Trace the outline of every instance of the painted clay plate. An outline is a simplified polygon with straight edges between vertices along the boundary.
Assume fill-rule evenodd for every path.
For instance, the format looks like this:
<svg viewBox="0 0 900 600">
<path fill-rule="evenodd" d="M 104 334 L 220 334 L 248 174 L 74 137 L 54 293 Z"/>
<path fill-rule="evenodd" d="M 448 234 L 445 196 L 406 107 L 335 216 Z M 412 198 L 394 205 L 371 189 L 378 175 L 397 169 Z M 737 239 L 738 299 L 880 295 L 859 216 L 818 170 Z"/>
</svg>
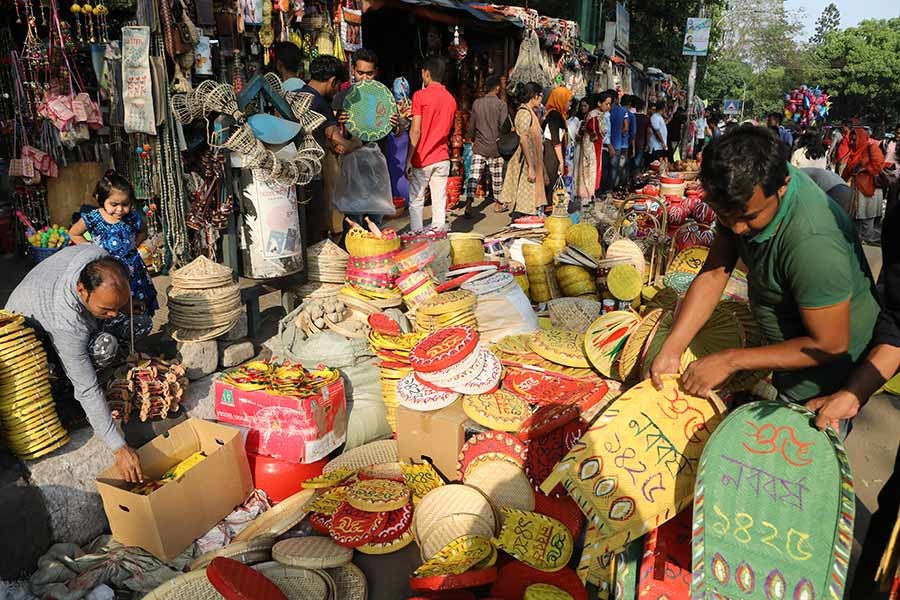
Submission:
<svg viewBox="0 0 900 600">
<path fill-rule="evenodd" d="M 452 389 L 462 394 L 475 395 L 487 394 L 497 390 L 501 380 L 503 371 L 502 364 L 498 358 L 487 349 L 483 349 L 482 354 L 485 360 L 485 364 L 483 368 L 474 379 L 466 381 L 453 385 Z"/>
<path fill-rule="evenodd" d="M 439 390 L 428 386 L 419 381 L 414 375 L 410 374 L 401 379 L 397 386 L 397 398 L 400 405 L 413 410 L 424 411 L 431 411 L 440 409 L 450 405 L 459 398 L 460 394 L 454 392 Z"/>
<path fill-rule="evenodd" d="M 526 402 L 511 392 L 504 390 L 498 390 L 492 393 L 463 397 L 463 408 L 467 416 L 485 427 L 498 431 L 517 431 L 521 424 L 532 414 Z"/>
<path fill-rule="evenodd" d="M 521 467 L 525 465 L 526 455 L 526 445 L 512 435 L 497 431 L 489 431 L 474 435 L 465 442 L 458 456 L 457 473 L 461 480 L 475 460 L 482 456 L 488 455 L 493 457 L 497 455 L 506 456 Z"/>
<path fill-rule="evenodd" d="M 455 276 L 467 273 L 486 271 L 496 271 L 499 267 L 498 263 L 494 262 L 485 261 L 483 262 L 467 263 L 451 266 L 448 271 L 448 275 Z"/>
<path fill-rule="evenodd" d="M 383 527 L 387 518 L 384 513 L 363 511 L 355 508 L 345 501 L 337 510 L 332 517 L 330 528 L 330 535 L 338 544 L 350 548 L 354 548 L 370 542 Z"/>
<path fill-rule="evenodd" d="M 401 509 L 408 504 L 410 494 L 409 490 L 403 483 L 382 479 L 374 479 L 361 481 L 351 486 L 346 495 L 346 501 L 355 509 L 371 512 L 393 511 Z"/>
<path fill-rule="evenodd" d="M 473 271 L 454 276 L 436 287 L 436 291 L 438 294 L 456 290 L 462 285 L 470 280 L 477 275 L 481 271 Z"/>
<path fill-rule="evenodd" d="M 583 336 L 572 331 L 556 329 L 540 330 L 534 334 L 531 340 L 531 347 L 534 352 L 549 361 L 569 367 L 582 368 L 589 368 L 590 364 L 585 356 L 583 344 Z"/>
<path fill-rule="evenodd" d="M 306 508 L 312 513 L 320 513 L 329 516 L 333 515 L 336 510 L 345 499 L 350 486 L 344 485 L 327 490 L 315 498 Z"/>
<path fill-rule="evenodd" d="M 387 544 L 395 541 L 401 538 L 409 529 L 412 521 L 413 509 L 412 504 L 406 504 L 403 508 L 391 511 L 387 513 L 384 526 L 373 538 L 371 543 L 378 544 Z"/>
<path fill-rule="evenodd" d="M 514 276 L 507 272 L 498 272 L 491 275 L 480 280 L 471 280 L 464 285 L 463 289 L 470 291 L 478 295 L 484 295 L 496 292 L 514 282 Z"/>
<path fill-rule="evenodd" d="M 574 541 L 568 528 L 558 520 L 533 512 L 512 509 L 505 507 L 501 509 L 504 516 L 502 529 L 494 541 L 495 545 L 517 559 L 532 567 L 542 571 L 557 571 L 565 567 L 572 555 L 574 547 Z"/>
<path fill-rule="evenodd" d="M 465 535 L 452 541 L 440 550 L 430 559 L 414 571 L 413 577 L 425 577 L 449 575 L 459 575 L 469 570 L 492 554 L 492 545 L 490 539 L 475 535 Z"/>
<path fill-rule="evenodd" d="M 431 372 L 443 370 L 460 362 L 477 348 L 479 334 L 474 328 L 460 327 L 448 327 L 427 336 L 412 349 L 409 356 L 410 363 L 416 371 L 425 372 Z"/>
<path fill-rule="evenodd" d="M 675 256 L 667 271 L 668 273 L 675 272 L 680 272 L 691 273 L 695 275 L 699 273 L 705 263 L 709 253 L 709 248 L 703 247 L 692 247 L 681 251 Z"/>
<path fill-rule="evenodd" d="M 443 314 L 456 312 L 474 307 L 477 301 L 475 295 L 470 292 L 462 290 L 457 291 L 442 293 L 429 299 L 422 304 L 417 310 L 423 314 L 434 316 Z"/>
<path fill-rule="evenodd" d="M 447 389 L 453 384 L 473 378 L 484 368 L 485 358 L 480 348 L 476 348 L 473 352 L 466 356 L 459 362 L 443 370 L 431 372 L 416 372 L 417 377 L 422 381 L 431 384 L 435 387 Z"/>
<path fill-rule="evenodd" d="M 613 367 L 620 355 L 629 337 L 640 324 L 640 319 L 630 311 L 613 311 L 602 316 L 593 322 L 585 333 L 584 340 L 585 354 L 593 366 L 605 377 L 611 377 L 613 373 Z"/>
<path fill-rule="evenodd" d="M 355 548 L 361 553 L 371 555 L 384 555 L 393 553 L 403 549 L 409 545 L 414 541 L 414 537 L 411 531 L 407 530 L 401 537 L 394 541 L 385 543 L 377 542 L 371 542 Z"/>
</svg>

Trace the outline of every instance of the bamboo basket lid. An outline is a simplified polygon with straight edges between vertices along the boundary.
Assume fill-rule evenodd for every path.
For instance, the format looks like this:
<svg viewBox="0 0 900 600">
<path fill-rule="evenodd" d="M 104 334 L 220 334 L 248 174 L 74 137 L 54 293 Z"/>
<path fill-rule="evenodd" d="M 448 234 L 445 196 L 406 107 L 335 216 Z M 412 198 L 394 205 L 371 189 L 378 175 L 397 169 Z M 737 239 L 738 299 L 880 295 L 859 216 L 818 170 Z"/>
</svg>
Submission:
<svg viewBox="0 0 900 600">
<path fill-rule="evenodd" d="M 163 584 L 144 596 L 144 600 L 222 600 L 223 596 L 211 585 L 204 569 L 187 573 L 176 577 Z"/>
<path fill-rule="evenodd" d="M 427 493 L 419 502 L 416 507 L 411 528 L 417 540 L 421 544 L 425 535 L 429 533 L 430 528 L 441 519 L 453 514 L 471 514 L 480 517 L 493 531 L 496 525 L 496 516 L 488 498 L 478 489 L 471 486 L 456 484 L 451 484 L 436 488 Z"/>
<path fill-rule="evenodd" d="M 625 259 L 634 266 L 641 278 L 643 279 L 646 267 L 646 261 L 642 250 L 635 242 L 629 239 L 619 239 L 614 242 L 607 248 L 606 255 L 606 260 Z"/>
<path fill-rule="evenodd" d="M 324 467 L 323 472 L 328 473 L 342 467 L 358 470 L 372 465 L 398 462 L 397 440 L 384 440 L 369 443 L 350 450 L 332 460 Z"/>
<path fill-rule="evenodd" d="M 420 554 L 424 562 L 428 561 L 454 540 L 464 536 L 473 535 L 489 539 L 493 536 L 494 530 L 484 518 L 475 514 L 454 512 L 437 521 L 421 536 L 417 538 L 420 548 Z"/>
<path fill-rule="evenodd" d="M 265 536 L 280 536 L 289 530 L 305 518 L 308 513 L 307 506 L 315 496 L 315 490 L 302 490 L 284 500 L 255 519 L 248 527 L 243 530 L 234 538 L 234 542 L 246 541 Z"/>
<path fill-rule="evenodd" d="M 336 587 L 336 595 L 335 600 L 367 600 L 367 580 L 365 575 L 361 569 L 351 562 L 336 568 L 326 569 L 327 573 L 332 577 Z"/>
<path fill-rule="evenodd" d="M 275 542 L 275 536 L 265 536 L 244 542 L 231 543 L 222 548 L 205 553 L 194 560 L 189 567 L 190 572 L 203 569 L 211 563 L 213 559 L 219 557 L 230 558 L 249 565 L 264 562 L 271 560 L 271 549 Z"/>
<path fill-rule="evenodd" d="M 496 508 L 514 508 L 527 511 L 533 511 L 535 505 L 534 490 L 523 468 L 515 463 L 505 460 L 488 460 L 470 468 L 465 478 L 465 483 L 479 489 L 490 498 L 492 505 Z"/>
<path fill-rule="evenodd" d="M 283 565 L 276 562 L 269 562 L 253 566 L 253 568 L 269 579 L 287 596 L 288 600 L 327 600 L 329 596 L 329 590 L 328 583 L 320 574 L 313 570 Z"/>
<path fill-rule="evenodd" d="M 339 545 L 329 537 L 321 536 L 308 536 L 299 538 L 291 538 L 276 543 L 272 548 L 272 555 L 275 560 L 284 565 L 313 569 L 320 569 L 338 567 L 352 561 L 353 549 Z"/>
</svg>

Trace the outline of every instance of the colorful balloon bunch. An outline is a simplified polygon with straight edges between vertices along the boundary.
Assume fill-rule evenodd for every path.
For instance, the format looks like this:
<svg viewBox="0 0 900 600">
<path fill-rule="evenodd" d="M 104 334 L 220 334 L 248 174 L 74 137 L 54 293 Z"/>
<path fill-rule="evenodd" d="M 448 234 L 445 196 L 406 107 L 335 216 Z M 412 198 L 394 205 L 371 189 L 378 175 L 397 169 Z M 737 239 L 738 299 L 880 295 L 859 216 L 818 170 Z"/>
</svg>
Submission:
<svg viewBox="0 0 900 600">
<path fill-rule="evenodd" d="M 817 121 L 825 119 L 831 106 L 829 95 L 823 92 L 819 85 L 812 88 L 805 85 L 801 86 L 785 94 L 784 116 L 800 125 L 811 125 Z"/>
</svg>

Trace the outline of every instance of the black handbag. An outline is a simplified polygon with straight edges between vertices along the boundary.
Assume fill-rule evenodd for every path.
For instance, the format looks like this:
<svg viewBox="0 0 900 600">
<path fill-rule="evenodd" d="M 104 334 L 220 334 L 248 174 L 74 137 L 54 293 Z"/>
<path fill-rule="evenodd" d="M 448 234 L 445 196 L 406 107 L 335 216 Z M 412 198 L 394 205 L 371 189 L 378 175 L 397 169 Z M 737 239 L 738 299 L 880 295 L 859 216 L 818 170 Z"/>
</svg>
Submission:
<svg viewBox="0 0 900 600">
<path fill-rule="evenodd" d="M 501 125 L 500 136 L 497 141 L 499 155 L 508 161 L 514 154 L 519 145 L 519 138 L 518 134 L 515 130 L 512 119 L 508 114 L 506 121 Z"/>
</svg>

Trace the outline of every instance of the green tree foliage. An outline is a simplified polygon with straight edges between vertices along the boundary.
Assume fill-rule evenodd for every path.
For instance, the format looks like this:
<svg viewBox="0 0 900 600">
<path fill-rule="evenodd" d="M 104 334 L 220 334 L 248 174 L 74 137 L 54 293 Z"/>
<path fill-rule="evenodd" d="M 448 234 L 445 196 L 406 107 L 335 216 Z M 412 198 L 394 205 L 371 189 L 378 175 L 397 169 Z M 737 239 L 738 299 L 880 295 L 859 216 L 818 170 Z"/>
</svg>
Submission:
<svg viewBox="0 0 900 600">
<path fill-rule="evenodd" d="M 867 20 L 854 27 L 826 34 L 822 43 L 814 47 L 815 54 L 825 67 L 822 72 L 821 83 L 826 91 L 834 97 L 831 115 L 835 118 L 857 117 L 874 122 L 892 121 L 900 117 L 900 17 L 886 20 Z"/>
<path fill-rule="evenodd" d="M 697 95 L 712 106 L 721 106 L 724 99 L 729 98 L 741 99 L 749 97 L 750 88 L 754 80 L 754 73 L 752 67 L 747 63 L 736 58 L 722 57 L 715 57 L 707 63 L 697 88 Z"/>
<path fill-rule="evenodd" d="M 839 30 L 841 16 L 838 7 L 832 2 L 825 7 L 816 22 L 816 26 L 815 33 L 810 40 L 810 44 L 820 44 L 824 41 L 827 34 Z"/>
</svg>

